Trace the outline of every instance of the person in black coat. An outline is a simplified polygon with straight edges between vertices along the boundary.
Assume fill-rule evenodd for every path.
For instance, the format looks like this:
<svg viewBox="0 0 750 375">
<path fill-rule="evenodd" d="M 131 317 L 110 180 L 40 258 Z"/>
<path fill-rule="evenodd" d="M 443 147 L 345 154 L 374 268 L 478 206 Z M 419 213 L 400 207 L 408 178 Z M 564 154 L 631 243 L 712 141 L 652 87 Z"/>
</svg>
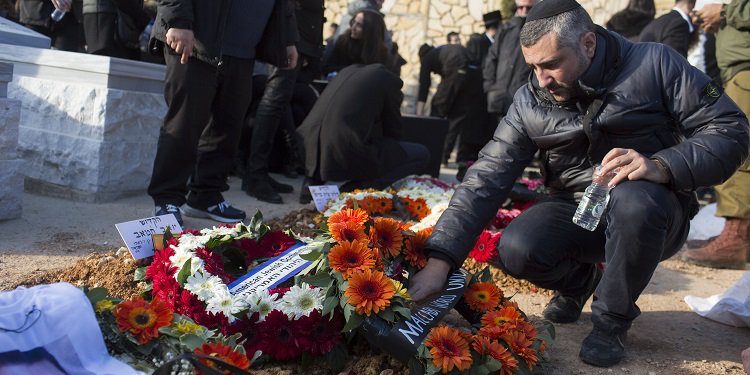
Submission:
<svg viewBox="0 0 750 375">
<path fill-rule="evenodd" d="M 19 22 L 29 28 L 51 38 L 51 45 L 54 49 L 75 52 L 84 52 L 85 48 L 85 43 L 82 23 L 82 0 L 19 0 L 18 4 Z M 66 12 L 62 19 L 56 22 L 50 18 L 51 14 L 56 9 L 64 10 Z"/>
<path fill-rule="evenodd" d="M 431 72 L 441 76 L 441 80 L 431 101 L 431 116 L 447 118 L 449 122 L 448 133 L 444 142 L 442 161 L 446 165 L 458 138 L 459 144 L 456 162 L 460 163 L 476 160 L 479 151 L 489 137 L 486 127 L 486 110 L 484 106 L 484 95 L 481 88 L 481 73 L 476 65 L 471 63 L 468 50 L 463 46 L 456 44 L 450 44 L 439 46 L 435 48 L 425 44 L 420 49 L 419 54 L 421 62 L 419 81 L 418 99 L 416 109 L 416 115 L 422 115 L 431 84 Z"/>
<path fill-rule="evenodd" d="M 154 52 L 162 53 L 166 61 L 165 96 L 168 108 L 159 136 L 152 174 L 148 192 L 155 204 L 154 216 L 173 214 L 181 224 L 181 214 L 196 217 L 205 217 L 222 222 L 237 222 L 245 219 L 246 214 L 225 200 L 222 193 L 229 189 L 227 178 L 232 168 L 244 118 L 251 102 L 252 73 L 255 59 L 263 60 L 280 67 L 294 68 L 297 64 L 296 35 L 293 12 L 287 6 L 287 0 L 239 1 L 222 0 L 218 1 L 161 0 L 158 4 L 157 14 L 150 42 Z"/>
<path fill-rule="evenodd" d="M 504 116 L 512 102 L 513 96 L 517 89 L 527 82 L 530 70 L 523 57 L 519 39 L 520 30 L 524 23 L 526 14 L 534 5 L 536 1 L 522 0 L 516 0 L 517 9 L 515 16 L 502 26 L 496 36 L 495 41 L 489 51 L 483 65 L 484 90 L 487 96 L 487 111 L 497 118 Z M 523 8 L 518 6 L 523 4 Z"/>
<path fill-rule="evenodd" d="M 630 0 L 626 8 L 614 14 L 605 24 L 607 29 L 616 32 L 631 41 L 637 42 L 640 34 L 644 27 L 653 20 L 656 12 L 654 0 Z"/>
<path fill-rule="evenodd" d="M 657 18 L 648 24 L 641 32 L 639 38 L 639 42 L 655 42 L 667 45 L 674 49 L 684 57 L 686 57 L 690 46 L 694 29 L 689 15 L 695 5 L 695 0 L 679 0 L 675 3 L 675 7 L 668 13 Z"/>
<path fill-rule="evenodd" d="M 300 196 L 300 203 L 308 203 L 311 198 L 307 186 L 319 184 L 323 181 L 350 181 L 340 189 L 346 191 L 356 188 L 382 188 L 403 177 L 424 172 L 429 158 L 429 152 L 424 145 L 401 141 L 402 125 L 400 107 L 403 96 L 400 90 L 404 82 L 381 64 L 362 65 L 357 64 L 344 67 L 328 85 L 301 126 L 297 130 L 304 140 L 305 152 L 306 177 Z"/>
<path fill-rule="evenodd" d="M 486 57 L 489 49 L 493 42 L 502 20 L 501 12 L 496 10 L 483 15 L 483 20 L 485 28 L 485 32 L 483 34 L 475 33 L 470 36 L 466 46 L 470 54 L 472 63 L 473 63 L 480 67 Z"/>
</svg>

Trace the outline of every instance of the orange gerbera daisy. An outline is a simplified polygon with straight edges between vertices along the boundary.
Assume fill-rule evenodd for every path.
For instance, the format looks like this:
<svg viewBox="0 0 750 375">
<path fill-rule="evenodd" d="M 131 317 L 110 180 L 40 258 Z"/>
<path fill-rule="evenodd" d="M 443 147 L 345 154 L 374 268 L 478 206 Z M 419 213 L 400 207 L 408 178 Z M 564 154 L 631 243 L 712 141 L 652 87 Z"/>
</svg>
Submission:
<svg viewBox="0 0 750 375">
<path fill-rule="evenodd" d="M 342 273 L 345 278 L 349 278 L 354 271 L 369 270 L 375 265 L 372 251 L 368 247 L 366 241 L 354 241 L 342 241 L 332 248 L 328 255 L 329 262 L 333 270 Z"/>
<path fill-rule="evenodd" d="M 227 345 L 220 343 L 205 343 L 200 347 L 195 349 L 194 352 L 196 354 L 214 357 L 244 370 L 248 369 L 250 364 L 249 360 L 247 356 Z M 210 367 L 215 368 L 210 360 L 200 359 L 200 362 Z M 229 374 L 229 372 L 224 372 L 225 374 Z M 199 371 L 198 374 L 202 374 Z"/>
<path fill-rule="evenodd" d="M 393 208 L 392 204 L 392 200 L 387 198 L 374 198 L 372 201 L 372 210 L 371 212 L 380 214 L 384 214 L 390 212 Z"/>
<path fill-rule="evenodd" d="M 515 323 L 521 319 L 521 315 L 516 308 L 508 306 L 499 310 L 486 313 L 482 316 L 481 323 L 483 327 L 498 327 L 504 324 L 511 323 Z"/>
<path fill-rule="evenodd" d="M 367 242 L 367 236 L 364 231 L 364 225 L 356 222 L 348 221 L 350 222 L 334 223 L 329 226 L 329 230 L 333 239 L 338 242 L 347 241 L 360 241 Z"/>
<path fill-rule="evenodd" d="M 430 211 L 428 207 L 425 199 L 421 198 L 413 199 L 403 197 L 405 198 L 401 198 L 405 206 L 411 217 L 415 219 L 420 220 L 429 215 Z"/>
<path fill-rule="evenodd" d="M 471 309 L 480 312 L 486 312 L 495 309 L 498 305 L 503 297 L 503 293 L 495 284 L 487 282 L 479 282 L 470 285 L 464 295 L 465 300 Z"/>
<path fill-rule="evenodd" d="M 533 341 L 529 340 L 522 331 L 515 330 L 507 333 L 501 338 L 511 347 L 512 350 L 528 364 L 529 368 L 533 368 L 538 361 L 537 352 L 530 347 L 533 343 Z"/>
<path fill-rule="evenodd" d="M 390 305 L 390 301 L 395 293 L 395 288 L 389 278 L 383 273 L 379 271 L 366 270 L 354 272 L 349 279 L 349 284 L 344 294 L 348 299 L 348 303 L 356 308 L 356 312 L 361 315 L 367 315 L 376 314 L 383 310 Z"/>
<path fill-rule="evenodd" d="M 328 226 L 331 228 L 332 224 L 341 223 L 354 222 L 362 225 L 369 220 L 369 216 L 365 211 L 361 209 L 357 209 L 345 208 L 340 211 L 333 214 L 328 218 Z"/>
<path fill-rule="evenodd" d="M 430 227 L 417 232 L 414 236 L 408 237 L 406 241 L 405 254 L 405 258 L 411 265 L 416 267 L 419 269 L 424 268 L 427 262 L 427 257 L 425 253 L 427 239 L 432 233 L 432 227 Z"/>
<path fill-rule="evenodd" d="M 173 319 L 173 312 L 163 300 L 156 298 L 150 303 L 146 302 L 142 297 L 137 297 L 121 303 L 112 311 L 120 330 L 131 333 L 142 344 L 146 344 L 153 338 L 158 337 L 158 330 L 160 327 L 169 326 Z"/>
<path fill-rule="evenodd" d="M 532 342 L 536 340 L 538 333 L 537 329 L 534 326 L 534 325 L 527 321 L 523 320 L 518 324 L 518 329 L 523 332 L 528 340 Z"/>
<path fill-rule="evenodd" d="M 469 343 L 458 330 L 445 326 L 441 326 L 432 329 L 429 334 L 424 343 L 432 355 L 433 364 L 437 367 L 442 369 L 442 373 L 445 374 L 451 371 L 455 368 L 460 371 L 464 371 L 470 368 L 472 363 L 472 358 L 469 349 Z"/>
<path fill-rule="evenodd" d="M 397 220 L 390 218 L 376 218 L 370 232 L 370 241 L 373 246 L 382 250 L 387 255 L 391 257 L 396 257 L 401 253 L 401 249 L 403 242 L 403 236 L 401 232 L 401 225 Z"/>
<path fill-rule="evenodd" d="M 503 345 L 496 341 L 483 336 L 475 336 L 472 343 L 472 348 L 476 351 L 484 355 L 488 355 L 497 360 L 502 364 L 502 368 L 500 370 L 500 375 L 511 374 L 517 369 L 518 361 L 513 356 L 511 352 L 506 349 Z"/>
</svg>

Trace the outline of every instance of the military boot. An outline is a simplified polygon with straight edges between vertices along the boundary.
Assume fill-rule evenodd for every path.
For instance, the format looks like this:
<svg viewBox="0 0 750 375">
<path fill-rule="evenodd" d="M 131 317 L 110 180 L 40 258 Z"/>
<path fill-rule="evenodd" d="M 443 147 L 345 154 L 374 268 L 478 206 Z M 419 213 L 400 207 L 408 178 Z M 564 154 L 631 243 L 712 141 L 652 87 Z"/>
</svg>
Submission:
<svg viewBox="0 0 750 375">
<path fill-rule="evenodd" d="M 714 268 L 739 269 L 745 269 L 748 252 L 750 252 L 750 219 L 743 219 L 727 218 L 724 228 L 721 234 L 705 245 L 701 247 L 692 249 L 688 248 L 683 254 L 682 259 L 689 263 Z"/>
</svg>

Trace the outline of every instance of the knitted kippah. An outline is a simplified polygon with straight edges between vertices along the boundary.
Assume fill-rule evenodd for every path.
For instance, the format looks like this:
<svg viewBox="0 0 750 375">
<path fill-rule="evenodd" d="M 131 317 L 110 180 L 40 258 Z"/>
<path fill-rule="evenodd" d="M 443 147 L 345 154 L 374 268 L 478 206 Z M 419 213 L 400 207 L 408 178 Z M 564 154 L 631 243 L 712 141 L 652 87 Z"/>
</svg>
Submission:
<svg viewBox="0 0 750 375">
<path fill-rule="evenodd" d="M 526 18 L 526 22 L 550 17 L 581 7 L 579 3 L 574 0 L 543 0 L 534 6 L 529 12 Z"/>
</svg>

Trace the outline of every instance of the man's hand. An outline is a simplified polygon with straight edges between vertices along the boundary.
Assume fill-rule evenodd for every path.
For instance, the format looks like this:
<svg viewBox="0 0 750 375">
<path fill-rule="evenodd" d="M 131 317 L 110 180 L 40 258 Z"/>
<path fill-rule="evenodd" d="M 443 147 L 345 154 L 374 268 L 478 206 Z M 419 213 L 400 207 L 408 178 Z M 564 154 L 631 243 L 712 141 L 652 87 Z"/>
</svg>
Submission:
<svg viewBox="0 0 750 375">
<path fill-rule="evenodd" d="M 298 58 L 299 58 L 298 52 L 295 46 L 291 45 L 293 46 L 288 46 L 286 47 L 287 55 L 287 66 L 280 69 L 286 70 L 290 70 L 295 68 L 298 62 Z"/>
<path fill-rule="evenodd" d="M 188 60 L 192 53 L 194 42 L 194 36 L 193 31 L 188 29 L 170 28 L 166 34 L 166 44 L 177 53 L 182 55 L 180 62 L 182 64 L 187 64 Z"/>
<path fill-rule="evenodd" d="M 634 150 L 630 149 L 614 148 L 605 155 L 602 161 L 601 175 L 616 171 L 616 174 L 608 185 L 612 188 L 621 182 L 627 180 L 646 180 L 662 184 L 669 182 L 669 175 L 666 170 L 659 166 L 653 161 Z"/>
<path fill-rule="evenodd" d="M 416 104 L 415 114 L 418 116 L 419 116 L 423 115 L 425 103 L 424 101 L 418 101 Z"/>
<path fill-rule="evenodd" d="M 435 258 L 430 258 L 426 266 L 420 271 L 410 278 L 410 286 L 408 289 L 409 294 L 415 302 L 420 302 L 436 293 L 441 291 L 447 279 L 450 270 L 450 266 L 446 261 Z"/>
<path fill-rule="evenodd" d="M 747 348 L 741 352 L 741 358 L 744 370 L 746 374 L 750 375 L 750 347 Z"/>
<path fill-rule="evenodd" d="M 62 10 L 67 12 L 70 11 L 71 4 L 71 0 L 51 0 L 53 4 L 56 9 Z"/>
<path fill-rule="evenodd" d="M 721 14 L 722 4 L 718 3 L 711 4 L 707 4 L 700 10 L 693 12 L 698 19 L 701 27 L 705 32 L 712 33 L 717 31 L 721 25 L 723 20 Z"/>
</svg>

